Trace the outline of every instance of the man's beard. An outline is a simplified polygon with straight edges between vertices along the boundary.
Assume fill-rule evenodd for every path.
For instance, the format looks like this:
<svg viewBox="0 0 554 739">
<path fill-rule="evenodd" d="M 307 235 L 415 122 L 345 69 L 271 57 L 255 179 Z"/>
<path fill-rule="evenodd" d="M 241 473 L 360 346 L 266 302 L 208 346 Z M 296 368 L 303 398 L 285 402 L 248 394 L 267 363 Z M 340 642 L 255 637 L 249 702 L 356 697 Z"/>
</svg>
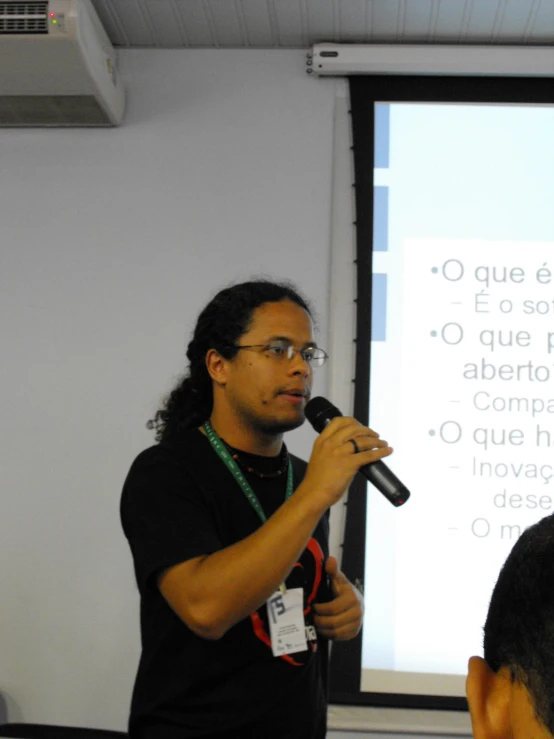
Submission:
<svg viewBox="0 0 554 739">
<path fill-rule="evenodd" d="M 282 434 L 300 427 L 305 421 L 304 413 L 295 419 L 280 420 L 278 419 L 257 420 L 257 426 L 260 432 L 268 436 L 273 436 Z"/>
</svg>

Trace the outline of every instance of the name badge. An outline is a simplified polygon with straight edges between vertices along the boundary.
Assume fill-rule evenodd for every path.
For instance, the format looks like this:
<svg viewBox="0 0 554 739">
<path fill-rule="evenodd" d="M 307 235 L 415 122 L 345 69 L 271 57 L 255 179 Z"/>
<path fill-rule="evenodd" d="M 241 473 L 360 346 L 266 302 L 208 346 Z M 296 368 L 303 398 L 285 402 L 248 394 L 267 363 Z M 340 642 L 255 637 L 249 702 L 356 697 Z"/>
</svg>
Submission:
<svg viewBox="0 0 554 739">
<path fill-rule="evenodd" d="M 273 655 L 277 657 L 287 654 L 291 654 L 307 650 L 307 644 L 305 630 L 305 624 L 303 612 L 303 588 L 295 588 L 288 590 L 284 593 L 277 591 L 267 600 L 267 609 Z"/>
</svg>

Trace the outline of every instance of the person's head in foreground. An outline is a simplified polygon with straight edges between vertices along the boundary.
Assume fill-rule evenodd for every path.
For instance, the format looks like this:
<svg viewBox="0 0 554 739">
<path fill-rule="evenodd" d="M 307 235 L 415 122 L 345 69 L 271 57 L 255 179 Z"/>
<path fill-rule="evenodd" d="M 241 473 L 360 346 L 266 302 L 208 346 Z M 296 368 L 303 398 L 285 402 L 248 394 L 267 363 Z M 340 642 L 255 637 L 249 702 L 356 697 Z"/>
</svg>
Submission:
<svg viewBox="0 0 554 739">
<path fill-rule="evenodd" d="M 554 516 L 550 515 L 527 529 L 518 540 L 502 568 L 492 595 L 484 631 L 484 659 L 474 657 L 470 658 L 466 688 L 475 739 L 551 739 L 554 735 Z"/>
</svg>

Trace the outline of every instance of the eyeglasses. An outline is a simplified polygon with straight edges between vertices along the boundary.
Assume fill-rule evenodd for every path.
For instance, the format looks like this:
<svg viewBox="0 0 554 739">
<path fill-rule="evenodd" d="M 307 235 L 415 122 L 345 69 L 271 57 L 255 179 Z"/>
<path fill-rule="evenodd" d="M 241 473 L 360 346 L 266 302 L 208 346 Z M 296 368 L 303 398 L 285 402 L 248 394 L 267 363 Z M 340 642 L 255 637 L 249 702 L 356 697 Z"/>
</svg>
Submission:
<svg viewBox="0 0 554 739">
<path fill-rule="evenodd" d="M 240 349 L 248 349 L 259 350 L 266 353 L 270 358 L 278 360 L 292 360 L 298 352 L 303 360 L 311 367 L 319 367 L 323 365 L 328 357 L 327 353 L 322 349 L 313 346 L 309 346 L 303 349 L 297 349 L 289 342 L 282 340 L 277 340 L 268 344 L 252 345 L 233 345 L 233 348 Z"/>
</svg>

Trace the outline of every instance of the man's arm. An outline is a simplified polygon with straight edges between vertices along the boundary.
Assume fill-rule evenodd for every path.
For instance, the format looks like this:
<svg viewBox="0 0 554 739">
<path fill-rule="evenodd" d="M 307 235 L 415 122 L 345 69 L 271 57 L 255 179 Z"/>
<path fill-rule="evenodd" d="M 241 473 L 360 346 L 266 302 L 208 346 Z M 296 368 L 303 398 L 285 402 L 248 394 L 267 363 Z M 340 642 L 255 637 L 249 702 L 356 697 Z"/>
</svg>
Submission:
<svg viewBox="0 0 554 739">
<path fill-rule="evenodd" d="M 313 531 L 325 510 L 340 499 L 358 468 L 390 454 L 392 450 L 373 432 L 363 427 L 354 419 L 342 417 L 334 419 L 316 439 L 304 480 L 289 499 L 255 532 L 241 541 L 222 550 L 181 563 L 162 572 L 158 579 L 160 591 L 168 603 L 182 620 L 198 635 L 207 639 L 219 639 L 235 624 L 260 607 L 285 579 L 303 551 Z M 354 455 L 349 439 L 355 437 L 360 451 Z"/>
<path fill-rule="evenodd" d="M 199 636 L 209 639 L 219 639 L 232 626 L 261 606 L 275 591 L 284 580 L 300 556 L 323 512 L 320 506 L 310 500 L 308 495 L 299 495 L 300 488 L 279 508 L 271 518 L 250 536 L 222 550 L 181 563 L 168 569 L 160 575 L 158 583 L 161 593 L 180 618 Z"/>
</svg>

